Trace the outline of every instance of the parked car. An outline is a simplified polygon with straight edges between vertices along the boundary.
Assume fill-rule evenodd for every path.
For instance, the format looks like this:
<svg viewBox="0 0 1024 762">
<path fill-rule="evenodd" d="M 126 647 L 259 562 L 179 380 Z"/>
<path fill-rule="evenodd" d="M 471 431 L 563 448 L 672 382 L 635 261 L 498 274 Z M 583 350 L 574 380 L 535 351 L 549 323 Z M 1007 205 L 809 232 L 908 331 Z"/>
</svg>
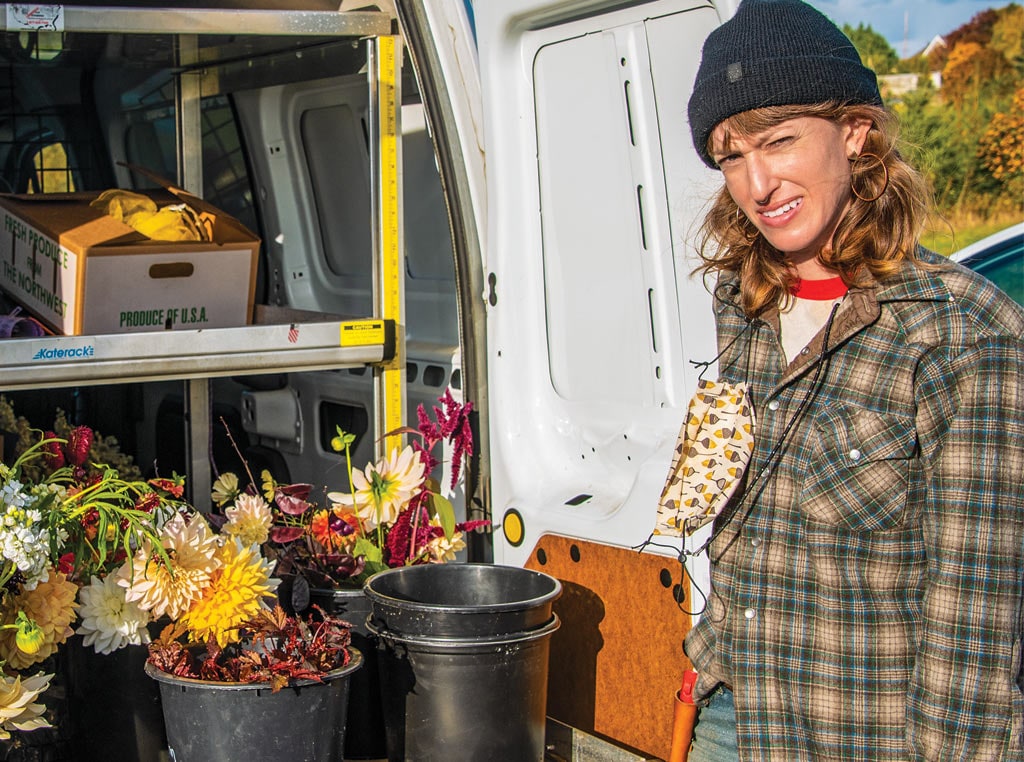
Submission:
<svg viewBox="0 0 1024 762">
<path fill-rule="evenodd" d="M 1024 305 L 1024 221 L 998 232 L 967 246 L 951 255 L 952 260 L 966 266 L 988 278 L 1018 303 Z"/>
</svg>

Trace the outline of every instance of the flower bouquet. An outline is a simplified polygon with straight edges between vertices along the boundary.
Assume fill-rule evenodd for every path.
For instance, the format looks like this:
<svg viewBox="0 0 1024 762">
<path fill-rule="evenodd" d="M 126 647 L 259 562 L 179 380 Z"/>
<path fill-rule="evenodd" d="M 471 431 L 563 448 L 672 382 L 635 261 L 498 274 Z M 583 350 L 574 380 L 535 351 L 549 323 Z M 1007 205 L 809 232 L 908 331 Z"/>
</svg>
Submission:
<svg viewBox="0 0 1024 762">
<path fill-rule="evenodd" d="M 330 616 L 302 617 L 287 614 L 274 600 L 279 580 L 273 577 L 274 562 L 263 554 L 260 544 L 236 534 L 217 531 L 204 513 L 182 507 L 161 525 L 155 536 L 146 536 L 130 556 L 95 589 L 125 621 L 127 611 L 133 623 L 165 622 L 158 636 L 149 645 L 144 669 L 159 691 L 168 748 L 179 762 L 209 759 L 216 749 L 230 748 L 241 758 L 256 756 L 269 749 L 282 756 L 286 752 L 262 734 L 268 706 L 293 702 L 299 694 L 314 694 L 310 700 L 324 704 L 289 709 L 300 716 L 344 716 L 345 692 L 334 684 L 359 667 L 361 657 L 352 647 L 348 623 Z M 298 758 L 321 759 L 336 745 L 334 725 L 328 724 L 324 736 L 306 751 L 289 748 Z M 314 685 L 334 686 L 321 693 L 313 690 Z M 203 732 L 196 734 L 196 721 L 203 722 Z M 258 702 L 262 708 L 250 712 L 251 702 Z"/>
<path fill-rule="evenodd" d="M 241 759 L 341 759 L 349 676 L 361 663 L 361 654 L 352 647 L 349 624 L 320 611 L 318 617 L 291 615 L 273 600 L 279 581 L 272 577 L 273 562 L 263 555 L 259 544 L 228 533 L 216 533 L 204 514 L 182 512 L 168 520 L 161 529 L 160 548 L 146 544 L 117 572 L 118 585 L 125 590 L 125 600 L 169 623 L 150 645 L 144 672 L 159 684 L 168 747 L 178 762 L 211 760 L 228 748 Z"/>
<path fill-rule="evenodd" d="M 361 665 L 361 654 L 351 647 L 350 625 L 321 611 L 318 617 L 290 615 L 273 601 L 278 582 L 272 575 L 274 563 L 262 554 L 259 544 L 230 533 L 216 533 L 203 515 L 195 512 L 177 514 L 162 527 L 158 546 L 145 543 L 117 574 L 117 584 L 125 590 L 125 601 L 170 622 L 150 645 L 145 672 L 159 684 L 168 745 L 178 762 L 203 761 L 228 748 L 240 758 L 264 758 L 341 759 L 349 675 Z M 267 721 L 276 716 L 272 734 Z"/>
<path fill-rule="evenodd" d="M 261 472 L 261 491 L 256 490 L 254 477 L 248 473 L 249 484 L 243 489 L 236 473 L 224 473 L 214 482 L 213 500 L 223 511 L 223 531 L 246 541 L 262 543 L 284 583 L 281 599 L 286 608 L 302 610 L 310 589 L 360 588 L 371 575 L 388 568 L 406 565 L 450 562 L 465 546 L 464 533 L 490 526 L 486 521 L 457 522 L 449 496 L 464 477 L 464 465 L 474 452 L 469 416 L 473 403 L 459 403 L 447 389 L 430 417 L 422 404 L 417 410 L 418 428 L 406 428 L 386 434 L 385 438 L 408 433 L 416 438 L 405 447 L 395 447 L 384 457 L 360 470 L 352 468 L 351 449 L 355 436 L 339 429 L 331 444 L 335 451 L 344 454 L 349 479 L 348 492 L 325 490 L 324 501 L 314 500 L 312 484 L 279 484 L 268 471 Z M 445 444 L 450 447 L 450 476 L 444 488 L 431 475 L 440 464 L 434 450 Z"/>
<path fill-rule="evenodd" d="M 370 603 L 361 590 L 365 581 L 381 570 L 408 564 L 443 563 L 454 559 L 464 545 L 464 533 L 489 525 L 482 521 L 457 522 L 449 496 L 464 477 L 464 466 L 473 453 L 469 416 L 473 405 L 458 403 L 448 390 L 439 400 L 430 417 L 423 406 L 417 408 L 418 429 L 402 429 L 384 436 L 413 434 L 411 445 L 393 447 L 386 456 L 360 470 L 352 469 L 351 450 L 355 436 L 338 429 L 331 448 L 344 456 L 348 477 L 348 492 L 330 491 L 323 486 L 315 496 L 312 484 L 281 484 L 265 470 L 258 484 L 247 468 L 248 484 L 241 486 L 237 473 L 223 473 L 214 484 L 213 500 L 221 509 L 222 532 L 260 543 L 277 565 L 279 603 L 288 611 L 337 615 L 352 623 L 353 643 L 362 651 L 366 664 L 351 679 L 345 750 L 345 759 L 378 759 L 386 756 L 381 686 L 377 677 L 377 641 L 364 626 Z M 435 450 L 441 446 L 450 450 L 444 458 L 451 473 L 443 486 L 432 475 L 439 465 Z"/>
<path fill-rule="evenodd" d="M 85 580 L 98 579 L 155 532 L 160 521 L 174 510 L 182 491 L 181 479 L 142 481 L 133 471 L 127 478 L 117 469 L 94 460 L 98 451 L 109 451 L 111 442 L 95 436 L 87 426 L 70 427 L 59 413 L 57 423 L 64 436 L 31 428 L 24 419 L 14 417 L 10 402 L 0 396 L 0 427 L 13 436 L 12 464 L 0 463 L 0 657 L 4 672 L 0 689 L 0 738 L 7 738 L 11 729 L 28 730 L 51 726 L 43 704 L 34 701 L 45 691 L 54 675 L 43 671 L 27 678 L 23 673 L 36 665 L 45 666 L 72 634 L 76 611 L 90 608 L 89 595 L 82 588 Z M 131 630 L 106 633 L 103 628 L 91 627 L 88 614 L 83 623 L 87 638 L 127 641 L 136 636 Z"/>
<path fill-rule="evenodd" d="M 160 533 L 160 548 L 147 542 L 116 574 L 117 584 L 124 589 L 126 601 L 155 617 L 169 620 L 160 637 L 149 645 L 149 663 L 161 670 L 182 677 L 228 682 L 267 682 L 277 691 L 290 679 L 310 679 L 349 663 L 347 624 L 328 619 L 314 625 L 287 614 L 273 602 L 278 580 L 272 576 L 273 562 L 265 557 L 256 543 L 245 544 L 239 536 L 215 533 L 202 513 L 180 513 L 165 524 Z"/>
</svg>

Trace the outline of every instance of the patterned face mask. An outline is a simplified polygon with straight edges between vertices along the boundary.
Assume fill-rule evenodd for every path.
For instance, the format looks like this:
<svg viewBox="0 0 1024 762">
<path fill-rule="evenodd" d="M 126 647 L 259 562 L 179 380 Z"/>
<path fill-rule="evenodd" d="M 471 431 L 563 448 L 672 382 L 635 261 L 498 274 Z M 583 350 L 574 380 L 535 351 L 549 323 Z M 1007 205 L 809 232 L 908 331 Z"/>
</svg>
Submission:
<svg viewBox="0 0 1024 762">
<path fill-rule="evenodd" d="M 696 530 L 713 520 L 722 510 L 740 483 L 751 456 L 753 445 L 754 414 L 748 399 L 747 385 L 701 380 L 689 404 L 686 419 L 680 430 L 668 476 L 660 498 L 655 535 L 672 536 L 692 535 Z"/>
</svg>

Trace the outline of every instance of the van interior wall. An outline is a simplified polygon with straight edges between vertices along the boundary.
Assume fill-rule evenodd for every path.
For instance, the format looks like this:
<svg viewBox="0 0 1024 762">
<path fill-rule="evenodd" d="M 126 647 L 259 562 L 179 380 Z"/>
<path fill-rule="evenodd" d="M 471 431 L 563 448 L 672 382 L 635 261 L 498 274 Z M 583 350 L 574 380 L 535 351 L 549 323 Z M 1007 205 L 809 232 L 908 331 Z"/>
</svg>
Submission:
<svg viewBox="0 0 1024 762">
<path fill-rule="evenodd" d="M 200 38 L 202 67 L 183 71 L 175 66 L 173 35 L 68 34 L 49 45 L 56 50 L 48 60 L 35 59 L 14 34 L 6 34 L 0 48 L 0 164 L 6 191 L 51 190 L 37 186 L 40 175 L 60 174 L 70 190 L 152 187 L 152 182 L 122 165 L 134 164 L 174 181 L 177 171 L 175 89 L 177 76 L 201 76 L 203 197 L 249 226 L 262 240 L 257 302 L 338 316 L 365 317 L 372 314 L 371 176 L 365 41 L 349 39 Z M 352 462 L 359 467 L 374 455 L 372 369 L 352 369 L 212 379 L 212 453 L 214 474 L 240 467 L 228 430 L 256 474 L 269 467 L 280 480 L 305 481 L 337 490 L 347 484 L 343 459 L 329 447 L 337 425 L 359 435 Z M 458 315 L 451 238 L 441 186 L 411 65 L 402 80 L 403 165 L 407 371 L 407 423 L 415 425 L 417 405 L 431 407 L 447 386 L 460 387 Z M 188 473 L 185 451 L 186 387 L 180 381 L 7 394 L 17 410 L 38 427 L 48 428 L 58 404 L 71 420 L 115 437 L 147 474 Z M 53 144 L 65 149 L 64 167 L 37 168 L 39 152 Z"/>
</svg>

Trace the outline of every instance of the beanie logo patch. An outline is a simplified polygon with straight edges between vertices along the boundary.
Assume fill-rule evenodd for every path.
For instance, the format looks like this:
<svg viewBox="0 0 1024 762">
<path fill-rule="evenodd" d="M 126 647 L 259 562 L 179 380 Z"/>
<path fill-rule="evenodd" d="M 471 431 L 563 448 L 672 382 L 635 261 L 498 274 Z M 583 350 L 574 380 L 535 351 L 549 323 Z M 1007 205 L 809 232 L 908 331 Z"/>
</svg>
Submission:
<svg viewBox="0 0 1024 762">
<path fill-rule="evenodd" d="M 743 78 L 743 68 L 741 62 L 736 62 L 728 65 L 726 69 L 726 78 L 729 83 L 735 83 Z"/>
</svg>

